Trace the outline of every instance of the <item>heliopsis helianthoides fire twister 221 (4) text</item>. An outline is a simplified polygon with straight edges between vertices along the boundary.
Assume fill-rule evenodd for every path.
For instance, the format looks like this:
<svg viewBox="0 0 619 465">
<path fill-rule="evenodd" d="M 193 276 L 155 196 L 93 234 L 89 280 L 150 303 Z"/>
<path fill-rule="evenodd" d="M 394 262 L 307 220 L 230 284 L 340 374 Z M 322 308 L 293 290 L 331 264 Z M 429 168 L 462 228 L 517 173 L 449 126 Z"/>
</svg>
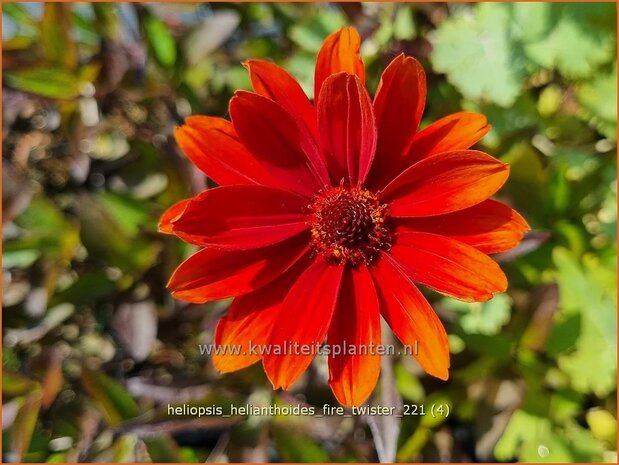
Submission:
<svg viewBox="0 0 619 465">
<path fill-rule="evenodd" d="M 425 72 L 416 58 L 399 54 L 384 70 L 372 99 L 365 85 L 365 68 L 359 54 L 361 38 L 356 30 L 348 26 L 326 37 L 316 59 L 313 102 L 285 69 L 263 60 L 245 61 L 254 91 L 237 91 L 229 104 L 230 120 L 209 116 L 191 116 L 175 131 L 176 140 L 189 159 L 219 186 L 172 205 L 161 218 L 160 230 L 201 248 L 176 268 L 167 286 L 176 298 L 195 303 L 235 298 L 216 328 L 214 345 L 282 347 L 287 343 L 303 347 L 325 342 L 329 345 L 381 346 L 381 315 L 404 345 L 419 348 L 411 354 L 428 374 L 446 381 L 449 375 L 450 358 L 446 330 L 416 284 L 464 301 L 485 301 L 507 289 L 506 275 L 489 255 L 505 251 L 517 245 L 529 227 L 526 221 L 506 204 L 490 199 L 508 179 L 509 166 L 488 154 L 471 148 L 491 129 L 483 114 L 464 112 L 451 114 L 419 130 L 426 99 Z M 343 405 L 361 405 L 373 391 L 380 374 L 380 353 L 360 350 L 328 354 L 329 382 L 336 399 Z M 236 371 L 261 360 L 273 388 L 288 389 L 300 378 L 315 356 L 314 351 L 237 351 L 214 352 L 213 363 L 220 372 Z"/>
</svg>

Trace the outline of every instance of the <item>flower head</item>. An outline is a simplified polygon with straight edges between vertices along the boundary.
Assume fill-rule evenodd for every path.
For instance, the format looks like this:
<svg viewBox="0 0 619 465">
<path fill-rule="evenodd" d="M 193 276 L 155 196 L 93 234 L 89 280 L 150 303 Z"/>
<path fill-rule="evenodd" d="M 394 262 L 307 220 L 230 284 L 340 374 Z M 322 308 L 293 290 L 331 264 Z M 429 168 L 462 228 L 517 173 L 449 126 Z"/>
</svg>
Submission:
<svg viewBox="0 0 619 465">
<path fill-rule="evenodd" d="M 322 343 L 359 348 L 329 356 L 330 385 L 338 401 L 348 406 L 365 402 L 378 380 L 381 355 L 367 348 L 381 345 L 381 314 L 402 343 L 418 347 L 415 357 L 426 372 L 441 379 L 448 379 L 449 355 L 446 331 L 415 283 L 421 284 L 444 294 L 467 301 L 484 301 L 507 288 L 507 279 L 499 267 L 488 255 L 514 248 L 528 228 L 526 221 L 507 205 L 489 199 L 506 181 L 510 167 L 485 153 L 469 149 L 490 130 L 484 115 L 464 112 L 448 115 L 418 132 L 426 97 L 425 73 L 415 58 L 399 55 L 385 68 L 373 101 L 364 86 L 365 70 L 359 54 L 360 36 L 350 26 L 328 36 L 317 57 L 314 104 L 291 75 L 273 63 L 257 60 L 246 61 L 254 92 L 238 91 L 230 102 L 231 121 L 207 116 L 190 116 L 174 135 L 187 156 L 220 186 L 173 205 L 161 218 L 160 229 L 203 248 L 177 267 L 168 285 L 175 297 L 197 303 L 233 297 L 233 303 L 217 325 L 215 344 L 242 347 L 241 354 L 221 351 L 212 358 L 220 372 L 236 371 L 260 360 L 274 388 L 290 388 L 311 363 L 315 353 L 298 349 Z M 265 348 L 259 354 L 249 350 L 249 345 Z M 282 351 L 281 347 L 297 347 L 297 351 Z"/>
</svg>

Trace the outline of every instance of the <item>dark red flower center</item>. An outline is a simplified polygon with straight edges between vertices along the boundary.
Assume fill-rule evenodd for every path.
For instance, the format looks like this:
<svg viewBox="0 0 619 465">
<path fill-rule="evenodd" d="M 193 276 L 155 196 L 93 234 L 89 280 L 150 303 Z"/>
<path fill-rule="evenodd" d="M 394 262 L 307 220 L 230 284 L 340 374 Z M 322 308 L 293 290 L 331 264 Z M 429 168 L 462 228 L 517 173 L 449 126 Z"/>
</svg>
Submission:
<svg viewBox="0 0 619 465">
<path fill-rule="evenodd" d="M 380 203 L 376 195 L 367 190 L 356 188 L 337 187 L 320 193 L 309 207 L 312 212 L 311 226 L 312 244 L 314 250 L 323 255 L 330 262 L 336 264 L 342 264 L 347 262 L 354 266 L 371 263 L 376 257 L 380 250 L 388 250 L 390 246 L 391 234 L 385 223 L 387 216 L 387 205 Z"/>
</svg>

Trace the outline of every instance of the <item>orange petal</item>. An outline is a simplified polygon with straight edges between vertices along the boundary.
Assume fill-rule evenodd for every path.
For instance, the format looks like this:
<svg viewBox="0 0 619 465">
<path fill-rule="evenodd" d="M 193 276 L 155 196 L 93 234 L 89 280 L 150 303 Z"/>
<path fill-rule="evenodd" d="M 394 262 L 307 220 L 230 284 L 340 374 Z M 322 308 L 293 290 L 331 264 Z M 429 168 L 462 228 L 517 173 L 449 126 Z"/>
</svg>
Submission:
<svg viewBox="0 0 619 465">
<path fill-rule="evenodd" d="M 303 212 L 308 203 L 306 198 L 287 191 L 259 185 L 240 185 L 236 186 L 223 186 L 207 190 L 191 200 L 180 217 L 174 221 L 173 232 L 182 238 L 190 236 L 189 242 L 204 246 L 234 249 L 251 249 L 266 246 L 292 237 L 307 228 L 307 215 Z"/>
<path fill-rule="evenodd" d="M 438 216 L 417 218 L 401 218 L 396 220 L 395 224 L 396 234 L 412 231 L 425 232 L 447 236 L 474 247 L 481 252 L 487 254 L 493 254 L 506 251 L 514 247 L 522 240 L 524 233 L 531 229 L 522 216 L 505 204 L 489 199 L 477 205 L 460 211 Z"/>
<path fill-rule="evenodd" d="M 323 342 L 331 321 L 337 299 L 344 267 L 329 265 L 321 256 L 317 256 L 307 270 L 302 274 L 288 294 L 273 329 L 269 342 L 272 353 L 264 355 L 263 360 L 265 371 L 274 388 L 288 389 L 294 384 L 307 368 L 316 354 L 315 350 L 318 344 Z M 279 350 L 279 354 L 274 351 Z"/>
<path fill-rule="evenodd" d="M 359 34 L 355 28 L 349 26 L 341 29 L 329 35 L 325 40 L 317 56 L 315 71 L 315 80 L 314 101 L 317 101 L 324 81 L 331 75 L 341 72 L 346 72 L 349 74 L 358 76 L 361 83 L 365 84 L 365 69 L 359 53 L 361 41 Z"/>
<path fill-rule="evenodd" d="M 419 126 L 425 105 L 426 95 L 426 82 L 425 73 L 420 63 L 412 57 L 408 57 L 401 54 L 392 61 L 383 72 L 375 97 L 374 106 L 378 131 L 378 141 L 373 169 L 370 176 L 369 185 L 376 189 L 384 187 L 400 170 L 408 148 Z"/>
<path fill-rule="evenodd" d="M 487 301 L 493 297 L 493 293 L 504 292 L 507 288 L 507 278 L 496 262 L 476 249 L 451 238 L 427 233 L 410 232 L 399 234 L 395 237 L 395 242 L 390 251 L 391 256 L 395 259 L 410 278 L 415 282 L 423 284 L 441 293 L 466 301 Z"/>
<path fill-rule="evenodd" d="M 467 208 L 482 202 L 497 192 L 507 179 L 509 174 L 509 166 L 480 151 L 466 150 L 437 155 L 424 159 L 408 168 L 386 187 L 381 195 L 381 200 L 391 200 L 390 212 L 393 217 L 407 217 L 430 216 L 449 213 Z"/>
<path fill-rule="evenodd" d="M 173 229 L 172 231 L 173 226 L 172 222 L 180 217 L 192 199 L 190 197 L 189 199 L 185 199 L 175 203 L 166 210 L 161 217 L 159 223 L 159 232 L 167 234 L 174 234 Z"/>
<path fill-rule="evenodd" d="M 370 268 L 378 293 L 381 313 L 400 341 L 407 346 L 424 370 L 431 375 L 446 380 L 449 376 L 449 348 L 447 336 L 445 329 L 430 305 L 414 284 L 405 274 L 394 259 L 387 253 L 382 253 L 380 259 Z"/>
<path fill-rule="evenodd" d="M 459 112 L 447 116 L 431 124 L 415 135 L 409 148 L 403 169 L 420 160 L 439 153 L 468 149 L 478 142 L 490 131 L 491 127 L 487 122 L 486 117 L 482 114 L 470 112 Z"/>
<path fill-rule="evenodd" d="M 282 106 L 297 122 L 300 130 L 304 136 L 301 141 L 305 151 L 312 162 L 316 174 L 325 186 L 329 185 L 329 178 L 326 167 L 318 148 L 318 134 L 316 120 L 316 113 L 312 104 L 299 84 L 286 70 L 272 63 L 262 60 L 248 60 L 243 64 L 248 69 L 253 88 L 256 93 L 272 100 Z"/>
<path fill-rule="evenodd" d="M 260 95 L 244 91 L 238 91 L 230 102 L 230 113 L 235 128 L 241 141 L 251 152 L 263 167 L 267 168 L 277 182 L 273 187 L 279 187 L 297 192 L 311 197 L 323 186 L 315 172 L 313 163 L 304 150 L 305 146 L 302 141 L 302 136 L 294 119 L 283 107 L 274 101 Z"/>
<path fill-rule="evenodd" d="M 329 383 L 334 394 L 340 404 L 348 406 L 358 406 L 366 400 L 375 388 L 380 372 L 380 356 L 376 349 L 381 343 L 381 325 L 377 294 L 369 270 L 364 266 L 359 267 L 347 269 L 344 274 L 338 302 L 328 334 L 327 341 L 331 351 L 328 361 L 329 365 Z M 334 350 L 342 352 L 337 355 Z"/>
<path fill-rule="evenodd" d="M 269 184 L 273 182 L 272 177 L 266 170 L 259 165 L 255 158 L 240 142 L 230 122 L 220 118 L 204 116 L 193 116 L 185 119 L 185 125 L 176 128 L 174 132 L 177 142 L 187 157 L 201 170 L 217 183 L 221 185 L 232 184 Z"/>
<path fill-rule="evenodd" d="M 270 246 L 247 251 L 232 251 L 213 248 L 206 248 L 194 254 L 182 263 L 174 272 L 167 286 L 176 298 L 190 302 L 199 303 L 243 295 L 259 288 L 275 279 L 292 266 L 307 250 L 308 239 L 304 234 Z"/>
<path fill-rule="evenodd" d="M 326 152 L 326 157 L 332 179 L 337 183 L 345 178 L 350 186 L 361 185 L 368 173 L 373 159 L 376 145 L 376 126 L 371 102 L 366 90 L 356 76 L 352 76 L 345 73 L 339 73 L 330 77 L 325 80 L 317 106 L 317 115 L 322 144 Z"/>
<path fill-rule="evenodd" d="M 221 373 L 231 372 L 242 369 L 254 363 L 262 358 L 262 350 L 265 349 L 272 329 L 287 294 L 294 283 L 309 264 L 309 258 L 307 254 L 281 277 L 257 290 L 248 294 L 236 298 L 230 306 L 225 316 L 220 319 L 215 330 L 214 341 L 217 348 L 213 354 L 212 358 L 215 369 Z"/>
<path fill-rule="evenodd" d="M 315 112 L 312 104 L 299 84 L 286 70 L 274 64 L 267 61 L 254 59 L 245 61 L 243 64 L 248 70 L 254 92 L 270 99 L 278 103 L 288 111 L 292 116 L 301 120 L 314 136 L 317 136 L 317 132 L 315 116 Z"/>
</svg>

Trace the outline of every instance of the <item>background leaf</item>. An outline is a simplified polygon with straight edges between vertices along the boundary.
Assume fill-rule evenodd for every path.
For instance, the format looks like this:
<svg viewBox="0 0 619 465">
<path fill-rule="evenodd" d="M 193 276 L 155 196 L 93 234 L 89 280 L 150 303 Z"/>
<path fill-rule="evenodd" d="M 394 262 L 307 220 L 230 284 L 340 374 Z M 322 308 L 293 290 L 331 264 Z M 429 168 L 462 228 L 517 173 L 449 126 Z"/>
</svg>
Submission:
<svg viewBox="0 0 619 465">
<path fill-rule="evenodd" d="M 80 95 L 80 82 L 78 78 L 70 72 L 55 68 L 33 68 L 13 72 L 9 72 L 4 75 L 7 85 L 13 88 L 45 97 L 63 99 L 72 99 Z"/>
<path fill-rule="evenodd" d="M 144 19 L 144 28 L 146 36 L 155 58 L 160 65 L 164 67 L 169 68 L 175 64 L 177 56 L 176 43 L 166 25 L 160 19 L 153 15 L 147 14 Z"/>
</svg>

